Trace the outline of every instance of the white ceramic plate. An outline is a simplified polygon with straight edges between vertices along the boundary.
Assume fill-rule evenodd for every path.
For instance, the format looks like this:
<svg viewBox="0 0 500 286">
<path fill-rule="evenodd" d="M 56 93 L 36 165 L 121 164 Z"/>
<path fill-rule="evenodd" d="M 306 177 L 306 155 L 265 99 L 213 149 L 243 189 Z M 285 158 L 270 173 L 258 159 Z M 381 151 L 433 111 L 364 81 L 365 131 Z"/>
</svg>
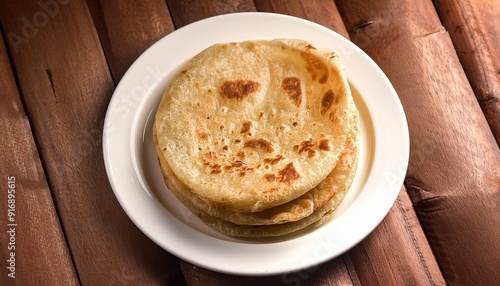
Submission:
<svg viewBox="0 0 500 286">
<path fill-rule="evenodd" d="M 259 13 L 238 13 L 209 18 L 186 26 L 161 39 L 141 55 L 122 78 L 113 95 L 106 116 L 103 138 L 103 146 L 106 169 L 112 187 L 121 205 L 133 222 L 152 240 L 171 253 L 198 266 L 221 272 L 245 275 L 264 275 L 290 272 L 314 266 L 342 254 L 366 237 L 388 213 L 398 194 L 406 172 L 409 153 L 409 139 L 406 119 L 398 97 L 391 84 L 380 69 L 368 56 L 352 43 L 336 33 L 324 27 L 302 19 L 277 14 Z M 296 234 L 272 240 L 243 240 L 225 236 L 209 228 L 188 211 L 170 192 L 164 185 L 158 165 L 151 137 L 152 122 L 157 105 L 169 83 L 187 61 L 200 51 L 215 43 L 276 38 L 297 38 L 309 41 L 313 46 L 327 48 L 337 53 L 344 64 L 348 79 L 353 89 L 354 98 L 361 115 L 361 143 L 359 167 L 351 190 L 331 221 L 317 229 L 307 229 Z"/>
</svg>

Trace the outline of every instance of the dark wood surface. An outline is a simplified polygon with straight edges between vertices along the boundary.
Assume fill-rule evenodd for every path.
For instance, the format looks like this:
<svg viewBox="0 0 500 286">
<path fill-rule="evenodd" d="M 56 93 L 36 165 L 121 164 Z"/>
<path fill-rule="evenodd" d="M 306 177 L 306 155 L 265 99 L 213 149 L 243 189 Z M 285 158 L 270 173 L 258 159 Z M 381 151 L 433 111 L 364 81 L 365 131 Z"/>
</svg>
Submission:
<svg viewBox="0 0 500 286">
<path fill-rule="evenodd" d="M 291 1 L 253 0 L 206 1 L 202 0 L 125 0 L 121 1 L 79 0 L 3 1 L 0 5 L 0 27 L 3 40 L 0 44 L 0 122 L 3 133 L 0 140 L 2 178 L 0 184 L 0 285 L 378 285 L 496 285 L 500 279 L 500 169 L 499 130 L 500 58 L 498 54 L 500 43 L 500 5 L 492 0 L 380 1 L 336 0 Z M 213 272 L 180 260 L 151 241 L 133 224 L 119 205 L 111 189 L 104 168 L 102 153 L 102 134 L 104 114 L 115 87 L 133 61 L 153 43 L 176 29 L 198 20 L 220 14 L 256 11 L 288 14 L 321 24 L 350 39 L 372 57 L 387 75 L 397 90 L 406 113 L 410 130 L 411 150 L 408 173 L 397 200 L 388 215 L 370 235 L 348 252 L 319 266 L 289 274 L 264 277 L 246 277 Z M 16 213 L 16 279 L 8 276 L 9 242 L 8 199 L 10 177 L 15 177 Z"/>
</svg>

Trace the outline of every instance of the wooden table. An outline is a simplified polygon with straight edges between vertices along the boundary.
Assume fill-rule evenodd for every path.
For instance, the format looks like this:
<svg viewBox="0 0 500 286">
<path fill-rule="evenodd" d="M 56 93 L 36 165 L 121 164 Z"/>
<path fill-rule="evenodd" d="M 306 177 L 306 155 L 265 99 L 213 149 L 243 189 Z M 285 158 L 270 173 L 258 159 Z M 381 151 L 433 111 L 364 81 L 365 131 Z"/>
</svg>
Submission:
<svg viewBox="0 0 500 286">
<path fill-rule="evenodd" d="M 1 36 L 0 47 L 0 123 L 2 134 L 0 138 L 0 231 L 0 285 L 359 285 L 498 285 L 500 281 L 500 52 L 500 4 L 493 0 L 446 0 L 424 1 L 402 0 L 314 0 L 310 1 L 260 0 L 190 0 L 126 0 L 118 1 L 82 0 L 51 0 L 11 1 L 3 0 L 0 5 Z M 104 116 L 114 88 L 134 60 L 153 43 L 176 29 L 198 20 L 216 15 L 243 11 L 265 11 L 292 15 L 319 23 L 349 38 L 373 58 L 387 75 L 398 92 L 408 118 L 411 146 L 409 169 L 398 199 L 387 216 L 374 232 L 348 252 L 319 266 L 290 274 L 265 277 L 242 277 L 213 272 L 182 261 L 154 244 L 131 222 L 118 203 L 111 189 L 104 168 L 101 143 Z M 11 253 L 15 253 L 15 279 L 11 275 Z"/>
</svg>

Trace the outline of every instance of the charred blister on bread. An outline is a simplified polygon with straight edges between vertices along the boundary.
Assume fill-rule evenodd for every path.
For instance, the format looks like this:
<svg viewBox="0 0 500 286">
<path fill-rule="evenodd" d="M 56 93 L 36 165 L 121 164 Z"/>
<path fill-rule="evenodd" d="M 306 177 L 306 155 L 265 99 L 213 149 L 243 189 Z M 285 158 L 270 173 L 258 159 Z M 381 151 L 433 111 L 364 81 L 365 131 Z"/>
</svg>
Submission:
<svg viewBox="0 0 500 286">
<path fill-rule="evenodd" d="M 301 82 L 299 78 L 297 77 L 287 77 L 285 78 L 284 78 L 281 85 L 283 89 L 288 96 L 292 101 L 295 106 L 300 107 L 302 100 L 302 91 Z"/>
<path fill-rule="evenodd" d="M 300 55 L 302 58 L 306 63 L 306 68 L 310 75 L 313 80 L 317 80 L 319 83 L 324 84 L 326 83 L 329 77 L 329 69 L 322 59 L 320 59 L 314 55 L 310 53 L 305 52 L 301 52 Z"/>
<path fill-rule="evenodd" d="M 266 174 L 264 175 L 264 179 L 269 182 L 276 182 L 281 183 L 290 184 L 294 181 L 298 180 L 300 178 L 300 174 L 298 172 L 295 168 L 295 167 L 292 161 L 286 165 L 283 169 L 279 170 L 277 174 L 272 173 L 270 174 Z"/>
<path fill-rule="evenodd" d="M 255 92 L 259 89 L 260 85 L 259 83 L 251 80 L 228 80 L 223 83 L 220 88 L 219 93 L 223 98 L 241 100 Z"/>
<path fill-rule="evenodd" d="M 267 153 L 272 153 L 274 150 L 272 143 L 270 141 L 263 138 L 257 138 L 255 139 L 250 139 L 245 141 L 244 146 L 245 148 L 258 149 L 259 149 Z"/>
</svg>

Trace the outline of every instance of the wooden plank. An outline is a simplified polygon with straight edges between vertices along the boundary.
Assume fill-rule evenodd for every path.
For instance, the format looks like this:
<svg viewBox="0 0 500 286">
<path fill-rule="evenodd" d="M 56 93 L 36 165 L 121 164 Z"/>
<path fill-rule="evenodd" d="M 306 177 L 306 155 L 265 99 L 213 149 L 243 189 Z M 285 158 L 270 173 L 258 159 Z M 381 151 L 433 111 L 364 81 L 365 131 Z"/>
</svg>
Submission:
<svg viewBox="0 0 500 286">
<path fill-rule="evenodd" d="M 359 285 L 353 283 L 342 257 L 340 257 L 317 266 L 302 270 L 289 273 L 285 273 L 281 275 L 275 275 L 260 277 L 251 276 L 247 277 L 217 273 L 183 262 L 182 266 L 188 285 L 219 286 L 224 286 L 239 285 L 243 286 L 264 285 L 354 285 Z"/>
<path fill-rule="evenodd" d="M 350 273 L 351 277 L 357 277 L 363 284 L 370 284 L 376 281 L 380 284 L 394 285 L 425 284 L 443 285 L 444 283 L 439 267 L 417 218 L 411 202 L 404 187 L 403 187 L 395 204 L 381 224 L 364 240 L 351 251 L 344 255 L 344 260 L 351 262 Z M 266 11 L 287 14 L 304 18 L 321 24 L 348 38 L 348 33 L 343 23 L 340 15 L 334 2 L 321 0 L 309 1 L 268 1 L 256 0 L 256 5 L 259 9 L 264 2 L 272 7 L 266 6 Z M 396 246 L 407 251 L 394 252 L 390 250 Z"/>
<path fill-rule="evenodd" d="M 104 168 L 101 143 L 103 118 L 114 87 L 87 5 L 84 1 L 33 1 L 4 2 L 0 14 L 3 29 L 9 40 L 9 45 L 27 110 L 30 115 L 40 154 L 56 200 L 59 212 L 80 280 L 85 285 L 120 285 L 124 284 L 147 285 L 184 283 L 177 259 L 160 248 L 139 231 L 120 207 L 110 187 Z M 54 269 L 51 271 L 67 271 L 64 269 Z"/>
<path fill-rule="evenodd" d="M 312 1 L 306 0 L 286 1 L 280 0 L 254 0 L 257 10 L 261 12 L 274 12 L 293 16 L 306 19 L 324 26 L 337 32 L 346 37 L 348 37 L 348 33 L 345 29 L 344 23 L 339 15 L 337 8 L 334 2 L 330 0 L 316 0 Z"/>
<path fill-rule="evenodd" d="M 28 119 L 26 115 L 20 98 L 9 62 L 3 39 L 0 36 L 0 104 L 0 129 L 3 133 L 0 137 L 0 163 L 2 176 L 0 186 L 0 256 L 2 261 L 0 280 L 2 285 L 29 285 L 34 281 L 41 285 L 79 285 L 78 280 L 52 198 L 37 151 Z M 65 271 L 53 271 L 58 268 Z"/>
<path fill-rule="evenodd" d="M 500 55 L 498 52 L 500 49 L 500 6 L 498 1 L 492 0 L 457 0 L 436 0 L 434 2 L 440 17 L 444 25 L 449 32 L 461 63 L 493 133 L 496 139 L 498 145 L 500 145 Z"/>
<path fill-rule="evenodd" d="M 349 257 L 362 285 L 368 285 L 376 281 L 381 285 L 445 285 L 444 279 L 414 210 L 410 199 L 404 187 L 403 187 L 393 207 L 387 216 L 377 228 L 364 240 L 345 255 Z"/>
<path fill-rule="evenodd" d="M 499 281 L 500 277 L 497 267 L 500 263 L 500 240 L 498 234 L 500 230 L 500 152 L 459 62 L 449 36 L 441 25 L 431 1 L 380 1 L 340 0 L 336 1 L 352 40 L 371 56 L 381 67 L 394 85 L 402 101 L 409 123 L 411 143 L 410 165 L 405 183 L 421 222 L 448 284 L 453 285 L 467 285 L 471 284 L 494 285 Z"/>
<path fill-rule="evenodd" d="M 192 0 L 186 1 L 168 0 L 166 1 L 170 11 L 176 28 L 179 28 L 196 21 L 213 16 L 224 14 L 239 12 L 250 12 L 255 11 L 255 6 L 251 0 L 233 0 L 229 1 L 221 0 L 211 0 L 207 1 L 203 0 Z"/>
<path fill-rule="evenodd" d="M 165 1 L 159 0 L 147 1 L 135 0 L 114 2 L 97 0 L 88 0 L 88 5 L 95 25 L 115 82 L 119 81 L 125 72 L 141 53 L 162 37 L 174 30 L 173 24 L 167 7 Z"/>
</svg>

